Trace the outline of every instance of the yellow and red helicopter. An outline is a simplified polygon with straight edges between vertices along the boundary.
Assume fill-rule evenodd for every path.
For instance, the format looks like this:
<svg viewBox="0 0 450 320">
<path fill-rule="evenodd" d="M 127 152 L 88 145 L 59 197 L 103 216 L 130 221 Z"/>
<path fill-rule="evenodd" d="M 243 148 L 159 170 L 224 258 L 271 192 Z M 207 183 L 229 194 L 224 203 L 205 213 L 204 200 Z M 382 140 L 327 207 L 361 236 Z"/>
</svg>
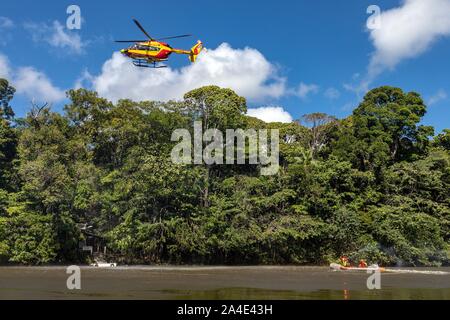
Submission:
<svg viewBox="0 0 450 320">
<path fill-rule="evenodd" d="M 122 49 L 120 52 L 133 60 L 133 64 L 138 67 L 161 68 L 167 67 L 163 65 L 159 65 L 159 63 L 166 61 L 172 53 L 189 55 L 189 59 L 192 63 L 196 61 L 197 57 L 203 49 L 203 45 L 200 40 L 189 50 L 185 50 L 172 48 L 169 44 L 161 41 L 165 40 L 188 37 L 192 35 L 184 35 L 174 36 L 157 39 L 152 38 L 137 20 L 133 19 L 138 28 L 148 37 L 148 40 L 120 40 L 115 42 L 122 43 L 135 43 L 126 49 Z"/>
</svg>

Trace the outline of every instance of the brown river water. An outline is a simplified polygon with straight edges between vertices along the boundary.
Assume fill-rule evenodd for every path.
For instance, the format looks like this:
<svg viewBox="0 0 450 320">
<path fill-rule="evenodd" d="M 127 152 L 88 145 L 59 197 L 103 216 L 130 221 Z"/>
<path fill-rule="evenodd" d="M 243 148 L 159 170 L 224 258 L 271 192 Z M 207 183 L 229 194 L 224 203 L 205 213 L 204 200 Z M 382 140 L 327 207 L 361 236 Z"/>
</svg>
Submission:
<svg viewBox="0 0 450 320">
<path fill-rule="evenodd" d="M 0 299 L 195 299 L 199 300 L 246 299 L 331 299 L 335 300 L 354 299 L 377 299 L 390 300 L 429 299 L 450 300 L 450 268 L 428 269 L 390 269 L 394 272 L 381 273 L 381 290 L 371 290 L 367 289 L 367 279 L 371 275 L 363 272 L 348 272 L 332 271 L 325 267 L 144 267 L 128 267 L 106 268 L 81 267 L 81 290 L 68 290 L 66 282 L 69 276 L 66 272 L 66 267 L 0 267 Z"/>
</svg>

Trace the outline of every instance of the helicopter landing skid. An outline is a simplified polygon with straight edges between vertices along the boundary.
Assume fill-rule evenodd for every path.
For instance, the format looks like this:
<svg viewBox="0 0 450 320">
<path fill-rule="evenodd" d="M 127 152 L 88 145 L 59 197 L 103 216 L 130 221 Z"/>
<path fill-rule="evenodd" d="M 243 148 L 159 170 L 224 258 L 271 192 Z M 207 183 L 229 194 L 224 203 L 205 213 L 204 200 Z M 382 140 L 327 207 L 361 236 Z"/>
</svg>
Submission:
<svg viewBox="0 0 450 320">
<path fill-rule="evenodd" d="M 150 62 L 146 60 L 139 59 L 135 59 L 134 61 L 133 59 L 133 65 L 137 66 L 135 67 L 152 68 L 156 68 L 154 69 L 161 68 L 167 68 L 167 66 L 163 65 L 157 65 L 157 62 Z"/>
</svg>

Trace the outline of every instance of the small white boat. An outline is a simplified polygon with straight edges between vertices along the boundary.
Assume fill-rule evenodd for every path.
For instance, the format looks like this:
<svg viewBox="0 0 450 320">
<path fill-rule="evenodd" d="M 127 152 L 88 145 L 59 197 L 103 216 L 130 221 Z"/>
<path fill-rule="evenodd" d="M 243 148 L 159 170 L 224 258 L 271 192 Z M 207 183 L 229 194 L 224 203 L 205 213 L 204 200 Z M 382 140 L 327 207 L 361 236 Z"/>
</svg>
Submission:
<svg viewBox="0 0 450 320">
<path fill-rule="evenodd" d="M 90 266 L 94 267 L 103 268 L 112 268 L 117 267 L 117 263 L 101 263 L 97 262 L 90 265 Z"/>
</svg>

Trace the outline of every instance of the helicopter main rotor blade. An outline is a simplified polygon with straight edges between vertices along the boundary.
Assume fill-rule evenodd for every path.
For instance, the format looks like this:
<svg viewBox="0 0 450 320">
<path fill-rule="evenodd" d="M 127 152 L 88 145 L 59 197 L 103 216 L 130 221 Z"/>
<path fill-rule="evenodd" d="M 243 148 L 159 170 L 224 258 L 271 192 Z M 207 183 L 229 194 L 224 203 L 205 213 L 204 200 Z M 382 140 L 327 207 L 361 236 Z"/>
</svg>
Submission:
<svg viewBox="0 0 450 320">
<path fill-rule="evenodd" d="M 138 27 L 149 39 L 153 41 L 154 40 L 146 31 L 139 22 L 140 21 L 138 21 L 135 19 L 133 19 L 133 20 Z"/>
<path fill-rule="evenodd" d="M 179 38 L 190 37 L 193 35 L 189 34 L 185 34 L 187 35 L 183 35 L 175 36 L 167 37 L 156 39 L 159 40 L 166 40 Z"/>
<path fill-rule="evenodd" d="M 114 42 L 119 43 L 133 43 L 148 42 L 148 40 L 117 40 Z"/>
</svg>

